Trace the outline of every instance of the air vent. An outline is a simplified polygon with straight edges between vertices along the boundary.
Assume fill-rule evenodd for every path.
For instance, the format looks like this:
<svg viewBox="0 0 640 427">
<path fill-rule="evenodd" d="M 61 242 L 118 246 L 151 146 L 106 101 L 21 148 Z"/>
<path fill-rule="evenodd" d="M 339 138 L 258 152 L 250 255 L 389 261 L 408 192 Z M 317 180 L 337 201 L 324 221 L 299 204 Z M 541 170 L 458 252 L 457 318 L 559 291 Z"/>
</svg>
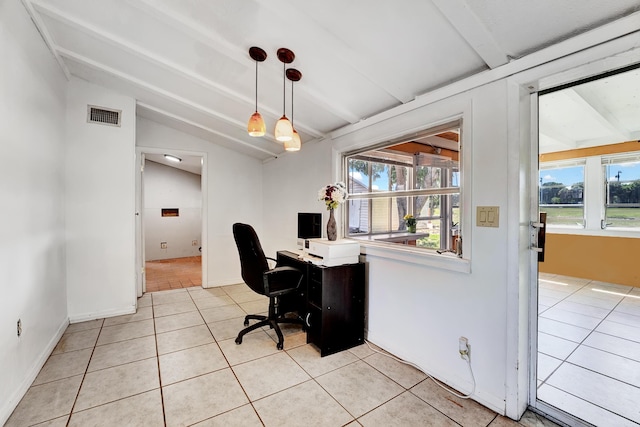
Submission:
<svg viewBox="0 0 640 427">
<path fill-rule="evenodd" d="M 120 126 L 121 110 L 115 110 L 107 109 L 100 107 L 88 105 L 87 122 L 90 123 L 95 123 L 112 126 Z"/>
</svg>

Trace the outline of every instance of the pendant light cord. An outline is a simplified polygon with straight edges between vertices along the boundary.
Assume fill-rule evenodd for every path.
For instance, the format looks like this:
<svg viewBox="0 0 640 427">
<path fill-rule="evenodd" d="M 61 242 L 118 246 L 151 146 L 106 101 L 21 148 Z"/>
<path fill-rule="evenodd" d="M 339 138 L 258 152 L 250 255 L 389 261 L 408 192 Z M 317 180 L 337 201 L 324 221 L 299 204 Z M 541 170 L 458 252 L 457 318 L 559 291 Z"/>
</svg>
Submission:
<svg viewBox="0 0 640 427">
<path fill-rule="evenodd" d="M 286 115 L 286 64 L 283 60 L 283 117 L 287 116 Z"/>
<path fill-rule="evenodd" d="M 258 87 L 258 62 L 256 59 L 255 64 L 256 68 L 255 75 L 255 111 L 257 112 L 258 110 L 257 105 Z"/>
</svg>

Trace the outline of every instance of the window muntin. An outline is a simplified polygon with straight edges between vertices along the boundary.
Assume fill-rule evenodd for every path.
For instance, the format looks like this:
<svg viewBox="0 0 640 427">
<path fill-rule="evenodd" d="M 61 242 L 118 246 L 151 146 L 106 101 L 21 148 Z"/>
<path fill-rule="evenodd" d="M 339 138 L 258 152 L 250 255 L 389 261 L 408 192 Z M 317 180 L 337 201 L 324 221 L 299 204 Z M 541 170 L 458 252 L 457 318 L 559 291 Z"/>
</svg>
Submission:
<svg viewBox="0 0 640 427">
<path fill-rule="evenodd" d="M 604 178 L 604 191 L 605 199 L 603 228 L 640 228 L 640 155 L 634 155 L 607 157 L 602 157 L 602 162 Z"/>
<path fill-rule="evenodd" d="M 459 122 L 455 124 L 439 128 L 437 132 L 426 132 L 411 139 L 345 156 L 346 181 L 350 199 L 346 205 L 348 222 L 346 233 L 348 237 L 413 245 L 417 247 L 444 250 L 455 250 L 454 240 L 460 235 L 460 185 L 461 177 L 459 165 Z M 407 213 L 413 215 L 417 221 L 416 233 L 413 237 L 408 231 L 404 217 Z M 408 239 L 402 240 L 406 234 Z"/>
<path fill-rule="evenodd" d="M 585 167 L 583 158 L 569 163 L 540 165 L 539 178 L 540 182 L 539 191 L 539 202 L 540 210 L 547 213 L 547 225 L 552 226 L 578 226 L 584 228 L 585 224 L 584 197 Z"/>
</svg>

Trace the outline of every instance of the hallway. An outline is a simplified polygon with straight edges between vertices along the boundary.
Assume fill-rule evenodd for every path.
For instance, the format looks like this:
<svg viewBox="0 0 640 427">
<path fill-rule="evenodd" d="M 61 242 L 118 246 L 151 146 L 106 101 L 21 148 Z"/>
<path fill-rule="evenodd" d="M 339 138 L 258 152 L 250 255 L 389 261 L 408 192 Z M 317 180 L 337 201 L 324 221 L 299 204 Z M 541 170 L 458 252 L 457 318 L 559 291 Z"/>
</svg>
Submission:
<svg viewBox="0 0 640 427">
<path fill-rule="evenodd" d="M 202 285 L 202 277 L 201 256 L 188 257 L 151 261 L 146 261 L 145 265 L 146 287 L 146 292 L 153 292 L 165 290 L 193 287 Z"/>
</svg>

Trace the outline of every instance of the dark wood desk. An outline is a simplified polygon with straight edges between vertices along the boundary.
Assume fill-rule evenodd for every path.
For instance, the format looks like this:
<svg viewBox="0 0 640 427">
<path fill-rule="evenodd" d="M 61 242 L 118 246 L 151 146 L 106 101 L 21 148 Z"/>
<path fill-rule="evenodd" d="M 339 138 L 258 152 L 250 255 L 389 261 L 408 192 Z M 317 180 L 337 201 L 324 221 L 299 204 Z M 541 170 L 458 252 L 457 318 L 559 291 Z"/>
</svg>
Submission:
<svg viewBox="0 0 640 427">
<path fill-rule="evenodd" d="M 290 304 L 297 305 L 299 314 L 304 318 L 307 325 L 307 343 L 312 343 L 320 349 L 321 356 L 332 354 L 364 343 L 364 329 L 365 267 L 364 263 L 360 263 L 328 267 L 317 265 L 299 260 L 297 254 L 286 251 L 278 251 L 277 256 L 277 263 L 299 269 L 304 273 L 304 277 L 300 292 Z"/>
</svg>

